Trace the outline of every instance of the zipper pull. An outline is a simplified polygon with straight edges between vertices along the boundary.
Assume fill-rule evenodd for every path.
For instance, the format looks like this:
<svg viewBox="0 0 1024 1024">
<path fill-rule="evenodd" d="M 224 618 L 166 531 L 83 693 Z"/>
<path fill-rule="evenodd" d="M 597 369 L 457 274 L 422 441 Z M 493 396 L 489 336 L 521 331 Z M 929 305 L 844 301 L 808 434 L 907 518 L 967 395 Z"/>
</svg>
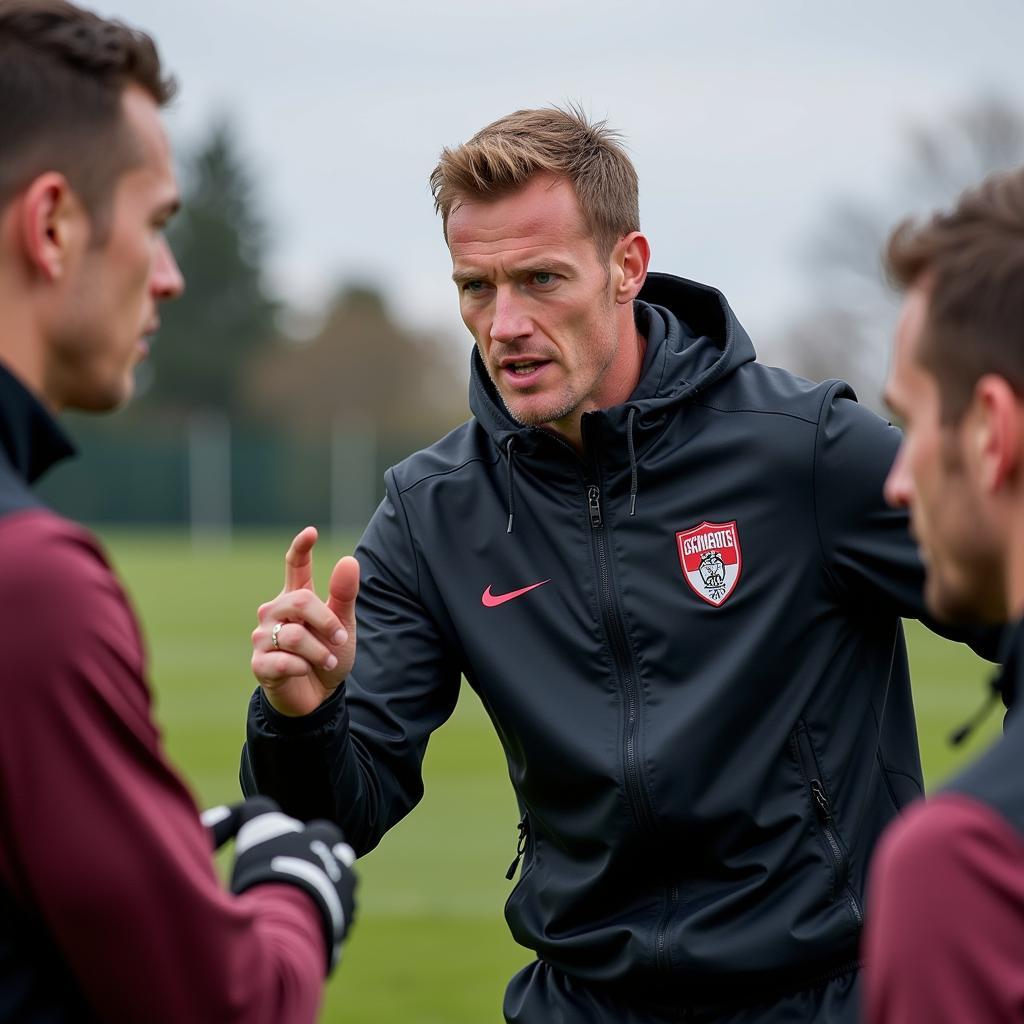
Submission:
<svg viewBox="0 0 1024 1024">
<path fill-rule="evenodd" d="M 588 509 L 592 528 L 596 529 L 601 527 L 603 522 L 600 507 L 600 492 L 597 486 L 591 485 L 587 490 Z"/>
<path fill-rule="evenodd" d="M 818 808 L 819 814 L 824 824 L 828 825 L 831 821 L 832 817 L 830 804 L 821 782 L 817 779 L 812 779 L 810 785 Z"/>
<path fill-rule="evenodd" d="M 516 855 L 506 874 L 507 880 L 512 880 L 525 852 L 527 832 L 528 832 L 527 820 L 524 814 L 524 816 L 517 825 L 518 833 L 517 850 Z"/>
</svg>

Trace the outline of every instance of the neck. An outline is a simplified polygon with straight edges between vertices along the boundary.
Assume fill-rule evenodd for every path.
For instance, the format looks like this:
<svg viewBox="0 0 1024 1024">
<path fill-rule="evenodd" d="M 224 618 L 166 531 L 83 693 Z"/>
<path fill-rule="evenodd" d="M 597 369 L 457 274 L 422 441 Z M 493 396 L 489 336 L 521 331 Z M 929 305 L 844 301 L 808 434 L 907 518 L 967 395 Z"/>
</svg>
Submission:
<svg viewBox="0 0 1024 1024">
<path fill-rule="evenodd" d="M 1007 565 L 1007 573 L 1005 585 L 1007 617 L 1011 620 L 1024 619 L 1024 537 L 1016 536 L 1008 554 Z"/>
<path fill-rule="evenodd" d="M 582 431 L 582 417 L 584 413 L 617 406 L 626 402 L 635 390 L 639 382 L 647 345 L 647 338 L 637 330 L 630 305 L 629 310 L 628 332 L 619 334 L 625 340 L 618 346 L 616 354 L 606 371 L 603 383 L 599 392 L 583 403 L 565 419 L 542 425 L 543 428 L 559 435 L 578 452 L 583 452 Z"/>
<path fill-rule="evenodd" d="M 18 328 L 11 325 L 9 317 L 0 317 L 0 363 L 46 406 L 53 412 L 59 412 L 57 404 L 51 401 L 45 390 L 45 362 L 42 356 L 42 347 L 27 333 L 19 333 Z"/>
<path fill-rule="evenodd" d="M 998 518 L 993 523 L 992 530 L 1001 542 L 1002 568 L 1002 594 L 1004 598 L 1003 619 L 1010 620 L 1024 618 L 1024 475 L 1021 480 L 1010 481 Z"/>
<path fill-rule="evenodd" d="M 33 296 L 32 283 L 12 265 L 11 253 L 0 253 L 0 361 L 29 390 L 53 411 L 57 411 L 55 404 L 46 393 L 46 348 Z"/>
</svg>

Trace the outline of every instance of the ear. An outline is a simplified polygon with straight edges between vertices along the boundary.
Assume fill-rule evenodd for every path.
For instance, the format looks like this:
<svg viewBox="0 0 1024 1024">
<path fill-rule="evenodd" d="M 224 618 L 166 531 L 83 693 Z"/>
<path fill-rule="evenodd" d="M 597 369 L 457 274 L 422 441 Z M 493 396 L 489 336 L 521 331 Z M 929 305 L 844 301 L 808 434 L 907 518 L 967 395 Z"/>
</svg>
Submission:
<svg viewBox="0 0 1024 1024">
<path fill-rule="evenodd" d="M 976 382 L 971 408 L 968 413 L 969 443 L 972 447 L 971 455 L 978 461 L 981 483 L 987 493 L 994 493 L 1015 482 L 1020 485 L 1024 476 L 1024 403 L 1005 377 L 995 374 L 985 374 Z"/>
<path fill-rule="evenodd" d="M 631 303 L 642 288 L 646 278 L 650 257 L 650 246 L 645 236 L 637 230 L 628 234 L 618 241 L 611 255 L 612 275 L 615 301 L 620 304 Z"/>
<path fill-rule="evenodd" d="M 87 240 L 90 224 L 84 208 L 65 177 L 57 172 L 47 172 L 32 181 L 17 201 L 20 209 L 16 227 L 23 255 L 31 270 L 48 282 L 57 282 L 65 276 L 71 261 Z"/>
</svg>

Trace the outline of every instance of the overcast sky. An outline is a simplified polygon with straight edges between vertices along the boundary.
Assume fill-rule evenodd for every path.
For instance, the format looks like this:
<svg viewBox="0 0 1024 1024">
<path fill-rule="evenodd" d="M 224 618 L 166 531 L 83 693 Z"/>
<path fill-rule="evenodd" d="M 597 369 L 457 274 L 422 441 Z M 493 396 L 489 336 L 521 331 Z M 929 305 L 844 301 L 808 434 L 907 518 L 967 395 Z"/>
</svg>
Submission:
<svg viewBox="0 0 1024 1024">
<path fill-rule="evenodd" d="M 653 248 L 652 267 L 706 281 L 723 289 L 756 342 L 773 334 L 806 303 L 805 242 L 834 197 L 881 194 L 896 171 L 906 124 L 934 119 L 982 94 L 997 94 L 1024 106 L 1024 0 L 860 0 L 855 4 L 806 0 L 614 0 L 520 0 L 505 4 L 401 0 L 103 0 L 96 7 L 152 31 L 183 89 L 167 121 L 176 141 L 193 141 L 218 110 L 237 117 L 273 231 L 272 282 L 291 301 L 314 302 L 345 277 L 374 281 L 406 322 L 462 333 L 448 259 L 426 182 L 442 145 L 461 143 L 486 123 L 514 109 L 573 100 L 623 133 L 640 174 L 642 222 Z"/>
</svg>

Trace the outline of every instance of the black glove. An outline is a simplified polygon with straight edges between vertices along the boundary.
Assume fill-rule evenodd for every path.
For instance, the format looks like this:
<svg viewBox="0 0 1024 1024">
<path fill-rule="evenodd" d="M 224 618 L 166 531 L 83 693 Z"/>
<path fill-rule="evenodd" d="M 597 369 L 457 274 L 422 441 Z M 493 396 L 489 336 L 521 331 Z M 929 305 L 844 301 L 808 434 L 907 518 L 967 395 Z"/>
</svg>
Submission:
<svg viewBox="0 0 1024 1024">
<path fill-rule="evenodd" d="M 331 972 L 339 957 L 342 942 L 352 922 L 355 908 L 354 893 L 357 878 L 351 868 L 355 858 L 354 850 L 343 841 L 343 834 L 337 826 L 325 820 L 303 823 L 284 814 L 272 799 L 257 795 L 235 805 L 215 807 L 203 813 L 202 820 L 210 831 L 215 848 L 236 837 L 236 852 L 230 887 L 237 895 L 258 884 L 275 883 L 295 885 L 311 895 L 322 915 L 328 951 L 327 974 Z"/>
</svg>

